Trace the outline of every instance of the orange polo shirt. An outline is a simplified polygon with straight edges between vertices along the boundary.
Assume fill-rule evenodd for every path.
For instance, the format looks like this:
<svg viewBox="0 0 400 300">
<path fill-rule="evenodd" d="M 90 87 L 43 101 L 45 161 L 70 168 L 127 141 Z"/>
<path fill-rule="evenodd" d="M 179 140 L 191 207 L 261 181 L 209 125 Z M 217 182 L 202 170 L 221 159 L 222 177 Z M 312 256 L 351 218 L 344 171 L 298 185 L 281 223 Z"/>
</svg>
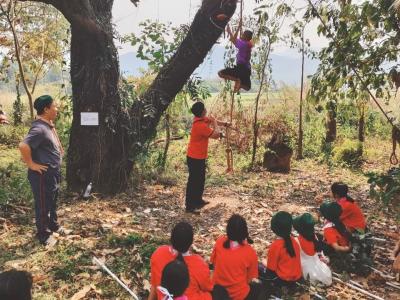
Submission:
<svg viewBox="0 0 400 300">
<path fill-rule="evenodd" d="M 308 240 L 301 235 L 299 235 L 298 238 L 300 246 L 303 251 L 306 255 L 313 256 L 316 254 L 315 246 L 313 242 Z"/>
<path fill-rule="evenodd" d="M 226 236 L 218 237 L 211 256 L 211 261 L 214 265 L 213 282 L 226 288 L 231 299 L 234 300 L 244 300 L 250 292 L 249 282 L 254 278 L 258 278 L 258 262 L 257 255 L 254 249 L 246 242 L 242 245 L 233 245 L 233 241 L 229 249 L 224 248 L 223 245 L 227 238 Z"/>
<path fill-rule="evenodd" d="M 270 270 L 275 272 L 282 280 L 289 281 L 295 281 L 299 280 L 302 276 L 302 272 L 300 256 L 300 247 L 296 240 L 291 236 L 292 243 L 295 251 L 295 256 L 291 257 L 286 249 L 284 240 L 282 239 L 275 240 L 271 245 L 268 250 L 267 259 L 267 268 Z"/>
<path fill-rule="evenodd" d="M 209 127 L 210 121 L 207 117 L 202 118 L 200 117 L 195 117 L 193 121 L 188 148 L 187 151 L 187 156 L 191 158 L 198 159 L 206 159 L 208 156 L 208 141 L 214 130 Z"/>
<path fill-rule="evenodd" d="M 329 223 L 326 223 L 323 229 L 324 231 L 324 237 L 327 244 L 332 246 L 335 242 L 336 243 L 340 246 L 349 246 L 349 241 L 345 237 L 340 234 L 338 230 L 334 227 L 332 223 L 328 222 Z"/>
<path fill-rule="evenodd" d="M 343 223 L 350 231 L 354 231 L 356 229 L 360 229 L 365 230 L 366 226 L 366 222 L 363 214 L 359 206 L 354 202 L 349 201 L 344 197 L 337 201 L 337 202 L 342 208 L 342 215 L 341 213 L 340 219 Z"/>
<path fill-rule="evenodd" d="M 183 256 L 189 271 L 190 281 L 189 285 L 184 294 L 191 300 L 212 300 L 211 293 L 213 286 L 210 276 L 210 271 L 208 266 L 205 262 L 199 255 L 191 254 Z M 151 284 L 155 287 L 160 286 L 161 282 L 162 272 L 165 266 L 170 262 L 176 259 L 177 253 L 171 246 L 165 245 L 160 247 L 152 254 L 150 263 L 151 267 Z M 157 290 L 157 296 L 159 300 L 163 299 L 163 295 Z"/>
</svg>

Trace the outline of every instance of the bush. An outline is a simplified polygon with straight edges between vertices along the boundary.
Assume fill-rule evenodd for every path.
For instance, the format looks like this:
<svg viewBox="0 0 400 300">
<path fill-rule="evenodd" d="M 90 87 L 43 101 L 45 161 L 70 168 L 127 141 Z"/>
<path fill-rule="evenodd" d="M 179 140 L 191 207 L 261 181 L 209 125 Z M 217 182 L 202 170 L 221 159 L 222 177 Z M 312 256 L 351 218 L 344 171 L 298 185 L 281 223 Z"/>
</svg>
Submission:
<svg viewBox="0 0 400 300">
<path fill-rule="evenodd" d="M 357 168 L 360 167 L 363 161 L 362 157 L 363 151 L 362 143 L 346 139 L 341 145 L 338 145 L 333 148 L 333 161 L 338 164 L 349 167 L 353 167 Z"/>
<path fill-rule="evenodd" d="M 18 203 L 24 203 L 28 202 L 32 198 L 30 186 L 27 177 L 26 172 L 26 168 L 19 165 L 15 163 L 11 163 L 5 167 L 0 167 L 0 205 L 5 205 L 11 203 L 15 204 Z"/>
<path fill-rule="evenodd" d="M 370 185 L 370 194 L 371 198 L 375 199 L 382 203 L 385 207 L 392 207 L 396 214 L 398 219 L 400 219 L 400 168 L 392 168 L 386 173 L 378 173 L 372 172 L 365 174 L 369 178 L 368 182 Z"/>
<path fill-rule="evenodd" d="M 16 147 L 23 139 L 28 131 L 28 128 L 27 128 L 23 126 L 16 126 L 16 127 L 8 125 L 4 125 L 0 126 L 0 144 L 1 144 L 12 147 Z"/>
</svg>

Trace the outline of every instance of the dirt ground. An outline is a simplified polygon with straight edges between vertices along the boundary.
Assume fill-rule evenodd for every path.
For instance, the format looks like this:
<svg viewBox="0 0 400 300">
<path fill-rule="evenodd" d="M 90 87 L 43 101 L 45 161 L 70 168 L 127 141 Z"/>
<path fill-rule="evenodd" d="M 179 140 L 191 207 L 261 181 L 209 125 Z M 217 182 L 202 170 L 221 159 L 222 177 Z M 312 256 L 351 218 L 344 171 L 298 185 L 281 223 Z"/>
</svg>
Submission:
<svg viewBox="0 0 400 300">
<path fill-rule="evenodd" d="M 239 213 L 246 218 L 260 260 L 264 256 L 269 243 L 275 238 L 269 227 L 271 215 L 281 209 L 296 214 L 308 211 L 317 214 L 317 198 L 329 191 L 330 184 L 337 179 L 350 183 L 352 197 L 357 199 L 368 219 L 368 223 L 375 236 L 385 240 L 376 243 L 374 251 L 375 268 L 392 277 L 390 254 L 398 228 L 394 216 L 384 210 L 368 197 L 369 187 L 364 176 L 341 168 L 330 168 L 305 160 L 296 164 L 290 174 L 274 174 L 260 170 L 251 173 L 241 172 L 231 175 L 225 175 L 222 170 L 212 170 L 204 197 L 211 202 L 198 216 L 184 213 L 184 180 L 172 185 L 163 185 L 152 182 L 144 182 L 138 190 L 110 199 L 99 199 L 95 197 L 88 200 L 66 198 L 62 201 L 59 210 L 59 217 L 63 226 L 72 231 L 66 236 L 56 235 L 57 244 L 48 248 L 39 245 L 34 239 L 33 215 L 31 207 L 11 206 L 0 214 L 0 263 L 4 269 L 15 268 L 29 270 L 34 276 L 34 299 L 130 299 L 128 294 L 115 283 L 92 262 L 92 256 L 98 257 L 143 299 L 150 285 L 148 279 L 149 257 L 157 246 L 168 242 L 169 233 L 174 224 L 181 220 L 188 220 L 195 227 L 195 240 L 192 249 L 208 260 L 217 237 L 224 233 L 227 219 L 233 213 Z M 396 282 L 396 278 L 387 280 L 375 272 L 367 277 L 347 276 L 345 280 L 350 279 L 357 282 L 366 290 L 385 299 L 399 299 L 399 290 L 389 286 L 385 282 Z M 329 299 L 368 299 L 364 295 L 340 283 L 334 283 L 330 288 L 313 287 L 311 291 Z"/>
</svg>

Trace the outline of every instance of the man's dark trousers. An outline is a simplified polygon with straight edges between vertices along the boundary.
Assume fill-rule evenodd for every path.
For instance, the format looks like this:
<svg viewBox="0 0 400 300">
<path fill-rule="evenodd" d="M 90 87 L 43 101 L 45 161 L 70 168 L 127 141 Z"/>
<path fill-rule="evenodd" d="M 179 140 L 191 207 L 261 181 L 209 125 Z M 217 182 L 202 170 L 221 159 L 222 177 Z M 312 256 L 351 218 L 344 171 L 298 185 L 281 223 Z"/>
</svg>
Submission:
<svg viewBox="0 0 400 300">
<path fill-rule="evenodd" d="M 56 212 L 59 187 L 61 180 L 61 176 L 60 169 L 49 168 L 41 174 L 32 170 L 28 170 L 28 179 L 30 183 L 34 197 L 35 207 L 35 215 L 36 219 L 37 235 L 40 242 L 44 242 L 48 238 L 52 231 L 56 231 L 59 227 L 57 220 L 57 214 Z"/>
<path fill-rule="evenodd" d="M 202 198 L 204 190 L 205 179 L 206 167 L 206 159 L 195 159 L 187 156 L 187 163 L 189 171 L 189 176 L 187 184 L 186 193 L 186 209 L 194 209 L 202 204 Z"/>
</svg>

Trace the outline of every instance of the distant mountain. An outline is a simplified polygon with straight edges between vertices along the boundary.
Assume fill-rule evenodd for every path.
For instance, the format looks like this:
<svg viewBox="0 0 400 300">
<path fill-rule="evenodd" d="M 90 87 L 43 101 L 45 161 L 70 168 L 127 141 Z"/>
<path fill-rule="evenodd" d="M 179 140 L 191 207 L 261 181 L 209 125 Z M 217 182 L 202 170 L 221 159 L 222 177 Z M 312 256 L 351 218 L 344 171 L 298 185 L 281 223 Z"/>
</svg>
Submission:
<svg viewBox="0 0 400 300">
<path fill-rule="evenodd" d="M 272 73 L 273 79 L 277 82 L 282 82 L 293 85 L 299 85 L 301 76 L 301 58 L 299 53 L 298 57 L 271 54 L 272 68 Z M 204 79 L 212 79 L 217 78 L 217 72 L 224 67 L 224 54 L 225 50 L 222 46 L 216 45 L 210 52 L 203 63 L 195 72 Z M 131 52 L 120 55 L 120 62 L 121 70 L 124 74 L 133 75 L 140 75 L 140 69 L 144 69 L 147 67 L 147 63 L 137 58 L 135 52 Z M 305 62 L 305 76 L 311 75 L 316 71 L 319 62 L 316 60 L 312 60 L 306 57 Z"/>
</svg>

